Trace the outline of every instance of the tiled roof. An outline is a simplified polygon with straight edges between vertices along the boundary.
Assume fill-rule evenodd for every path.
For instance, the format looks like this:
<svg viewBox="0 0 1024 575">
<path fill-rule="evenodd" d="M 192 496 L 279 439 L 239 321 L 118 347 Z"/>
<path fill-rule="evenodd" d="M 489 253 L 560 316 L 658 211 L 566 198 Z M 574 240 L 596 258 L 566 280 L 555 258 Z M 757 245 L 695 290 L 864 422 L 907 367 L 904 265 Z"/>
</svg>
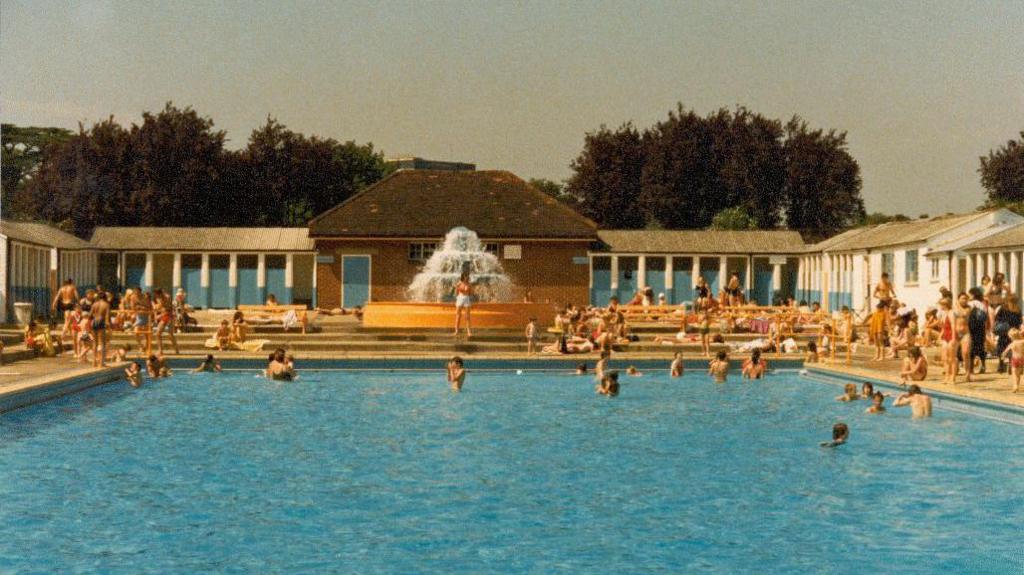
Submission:
<svg viewBox="0 0 1024 575">
<path fill-rule="evenodd" d="M 815 246 L 815 250 L 840 251 L 852 251 L 870 249 L 925 241 L 932 237 L 987 215 L 987 211 L 970 213 L 899 222 L 892 222 L 850 230 L 841 235 L 824 241 Z M 826 243 L 826 247 L 819 247 Z"/>
<path fill-rule="evenodd" d="M 91 249 L 90 244 L 84 240 L 56 228 L 48 224 L 5 220 L 0 220 L 0 233 L 13 240 L 44 246 L 68 250 L 76 250 Z"/>
<path fill-rule="evenodd" d="M 220 227 L 192 228 L 172 227 L 96 227 L 90 240 L 96 249 L 115 250 L 230 251 L 236 252 L 275 251 L 314 251 L 314 245 L 308 234 L 307 228 L 262 228 Z"/>
<path fill-rule="evenodd" d="M 597 235 L 613 252 L 630 253 L 685 253 L 734 254 L 796 254 L 804 251 L 805 245 L 798 232 L 781 230 L 758 231 L 696 230 L 600 230 Z"/>
<path fill-rule="evenodd" d="M 453 227 L 462 226 L 477 232 L 482 238 L 567 238 L 590 239 L 595 237 L 596 225 L 559 201 L 534 188 L 515 175 L 505 171 L 463 171 L 401 170 L 390 175 L 337 206 L 310 221 L 310 235 L 326 237 L 442 237 Z"/>
<path fill-rule="evenodd" d="M 1024 224 L 1020 224 L 1006 230 L 984 238 L 961 247 L 964 250 L 988 250 L 1006 248 L 1016 248 L 1024 250 Z"/>
</svg>

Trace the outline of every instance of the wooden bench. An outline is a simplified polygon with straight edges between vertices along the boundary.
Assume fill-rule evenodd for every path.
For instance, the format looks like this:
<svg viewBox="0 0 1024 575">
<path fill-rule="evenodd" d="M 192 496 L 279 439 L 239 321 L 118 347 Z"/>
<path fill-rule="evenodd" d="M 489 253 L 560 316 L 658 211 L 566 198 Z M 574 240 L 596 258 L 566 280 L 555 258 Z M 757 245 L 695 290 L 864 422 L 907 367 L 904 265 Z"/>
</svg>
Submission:
<svg viewBox="0 0 1024 575">
<path fill-rule="evenodd" d="M 319 314 L 318 310 L 309 310 L 305 305 L 297 304 L 256 305 L 237 305 L 237 310 L 242 312 L 251 323 L 261 323 L 251 321 L 250 316 L 256 319 L 266 320 L 266 323 L 284 323 L 285 316 L 292 312 L 296 315 L 297 322 L 301 325 L 303 335 L 307 332 L 308 326 L 316 320 Z"/>
</svg>

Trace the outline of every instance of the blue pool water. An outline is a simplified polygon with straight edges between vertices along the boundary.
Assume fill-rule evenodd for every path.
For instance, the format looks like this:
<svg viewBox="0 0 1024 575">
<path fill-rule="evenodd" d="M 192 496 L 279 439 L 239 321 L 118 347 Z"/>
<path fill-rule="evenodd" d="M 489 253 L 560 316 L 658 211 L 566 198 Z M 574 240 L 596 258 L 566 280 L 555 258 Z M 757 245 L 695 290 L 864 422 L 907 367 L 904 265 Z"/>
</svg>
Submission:
<svg viewBox="0 0 1024 575">
<path fill-rule="evenodd" d="M 930 421 L 913 421 L 903 409 L 881 416 L 863 415 L 864 403 L 836 404 L 837 387 L 784 373 L 759 382 L 716 385 L 696 373 L 674 381 L 662 373 L 625 379 L 620 398 L 597 398 L 590 379 L 551 373 L 508 372 L 471 372 L 464 393 L 453 395 L 437 372 L 307 372 L 294 384 L 271 383 L 247 373 L 181 375 L 134 390 L 116 383 L 0 417 L 0 572 L 198 573 L 202 572 L 499 573 L 536 572 L 607 573 L 701 572 L 1020 573 L 1024 570 L 1024 427 L 941 410 Z M 839 419 L 852 426 L 850 443 L 834 451 L 817 447 Z"/>
</svg>

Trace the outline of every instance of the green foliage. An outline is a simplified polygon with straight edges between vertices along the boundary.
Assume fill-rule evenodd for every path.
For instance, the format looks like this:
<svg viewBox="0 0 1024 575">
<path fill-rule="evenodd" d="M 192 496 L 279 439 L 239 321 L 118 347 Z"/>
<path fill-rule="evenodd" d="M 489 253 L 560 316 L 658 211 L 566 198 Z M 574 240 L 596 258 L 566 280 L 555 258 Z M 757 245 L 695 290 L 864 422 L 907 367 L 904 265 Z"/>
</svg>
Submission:
<svg viewBox="0 0 1024 575">
<path fill-rule="evenodd" d="M 630 124 L 625 124 L 613 132 L 604 126 L 597 131 L 585 135 L 584 150 L 572 164 L 575 174 L 567 181 L 566 192 L 580 200 L 579 209 L 581 213 L 607 228 L 642 228 L 648 219 L 640 205 L 641 178 L 644 161 L 643 141 L 639 132 Z"/>
<path fill-rule="evenodd" d="M 25 199 L 21 193 L 26 183 L 34 176 L 45 154 L 51 147 L 67 141 L 73 134 L 69 130 L 45 127 L 21 127 L 10 124 L 1 124 L 0 129 L 0 195 L 3 211 L 15 217 L 23 217 Z"/>
<path fill-rule="evenodd" d="M 988 196 L 988 205 L 994 206 L 1024 202 L 1024 130 L 1020 134 L 1020 140 L 1011 140 L 996 150 L 990 150 L 988 156 L 980 157 L 980 166 L 978 170 L 981 176 L 981 182 Z"/>
<path fill-rule="evenodd" d="M 26 217 L 54 222 L 74 221 L 74 232 L 86 236 L 96 225 L 203 226 L 298 226 L 379 179 L 384 171 L 383 157 L 371 146 L 305 136 L 291 131 L 272 119 L 252 133 L 246 148 L 236 152 L 224 149 L 225 133 L 215 129 L 212 119 L 198 115 L 192 108 L 179 109 L 169 103 L 158 113 L 144 113 L 142 123 L 125 129 L 111 118 L 75 133 L 45 153 L 37 173 L 24 188 Z"/>
<path fill-rule="evenodd" d="M 909 217 L 903 214 L 898 214 L 892 215 L 879 212 L 874 212 L 869 214 L 865 214 L 857 223 L 857 225 L 877 225 L 892 222 L 897 222 L 910 221 Z"/>
<path fill-rule="evenodd" d="M 740 208 L 762 229 L 774 228 L 784 221 L 791 228 L 819 234 L 836 232 L 857 222 L 864 214 L 859 167 L 846 149 L 845 133 L 812 131 L 796 116 L 785 125 L 741 107 L 732 112 L 723 108 L 703 117 L 680 106 L 666 118 L 641 134 L 629 123 L 614 131 L 604 128 L 586 135 L 582 152 L 572 164 L 574 175 L 568 180 L 567 193 L 579 199 L 581 212 L 608 228 L 640 228 L 653 221 L 668 229 L 704 228 L 711 225 L 716 215 L 729 208 Z"/>
<path fill-rule="evenodd" d="M 714 216 L 711 223 L 711 229 L 720 230 L 751 230 L 758 229 L 757 220 L 749 214 L 744 206 L 737 206 L 724 209 Z"/>
</svg>

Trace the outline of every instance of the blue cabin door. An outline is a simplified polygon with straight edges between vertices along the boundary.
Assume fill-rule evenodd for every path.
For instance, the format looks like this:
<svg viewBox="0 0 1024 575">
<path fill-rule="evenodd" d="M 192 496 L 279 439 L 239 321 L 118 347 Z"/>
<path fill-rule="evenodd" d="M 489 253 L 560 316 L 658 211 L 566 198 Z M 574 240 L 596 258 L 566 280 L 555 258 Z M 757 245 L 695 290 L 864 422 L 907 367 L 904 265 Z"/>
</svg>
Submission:
<svg viewBox="0 0 1024 575">
<path fill-rule="evenodd" d="M 211 307 L 219 309 L 228 309 L 234 307 L 230 284 L 229 275 L 230 256 L 226 255 L 209 255 L 209 282 Z"/>
<path fill-rule="evenodd" d="M 202 256 L 198 254 L 182 254 L 181 260 L 182 287 L 186 292 L 186 300 L 188 305 L 198 308 L 208 308 L 209 304 L 206 297 L 206 291 L 202 288 L 201 281 L 201 274 Z"/>
<path fill-rule="evenodd" d="M 684 302 L 692 302 L 693 298 L 693 289 L 695 282 L 695 278 L 693 278 L 693 265 L 692 258 L 686 257 L 675 257 L 673 260 L 673 287 L 671 295 L 668 299 L 670 304 L 680 304 Z"/>
<path fill-rule="evenodd" d="M 135 289 L 143 288 L 148 290 L 150 286 L 143 286 L 146 254 L 125 254 L 125 287 Z"/>
<path fill-rule="evenodd" d="M 342 306 L 346 308 L 365 305 L 370 297 L 370 256 L 354 256 L 344 255 L 342 259 Z"/>
<path fill-rule="evenodd" d="M 647 256 L 645 259 L 645 278 L 646 286 L 641 287 L 650 287 L 654 295 L 651 304 L 657 304 L 657 295 L 665 293 L 665 283 L 666 261 L 664 257 L 656 256 Z"/>
<path fill-rule="evenodd" d="M 254 255 L 239 255 L 237 258 L 237 272 L 238 282 L 239 304 L 248 305 L 260 305 L 264 303 L 264 298 L 258 283 L 258 256 Z"/>
<path fill-rule="evenodd" d="M 596 256 L 591 259 L 591 269 L 592 285 L 590 295 L 590 305 L 603 307 L 608 305 L 608 300 L 612 296 L 611 285 L 611 258 L 607 256 Z"/>
<path fill-rule="evenodd" d="M 266 291 L 267 297 L 273 294 L 278 304 L 290 304 L 286 296 L 286 255 L 265 255 Z"/>
<path fill-rule="evenodd" d="M 639 259 L 635 256 L 620 256 L 618 259 L 618 286 L 617 295 L 620 303 L 625 304 L 629 302 L 634 296 L 639 288 L 638 283 L 638 273 Z"/>
<path fill-rule="evenodd" d="M 750 297 L 759 305 L 766 306 L 772 304 L 773 267 L 768 262 L 767 258 L 754 258 L 753 263 L 754 273 L 753 292 Z"/>
<path fill-rule="evenodd" d="M 700 274 L 705 280 L 711 291 L 712 297 L 717 298 L 719 294 L 720 287 L 719 282 L 720 260 L 717 258 L 700 258 Z"/>
</svg>

